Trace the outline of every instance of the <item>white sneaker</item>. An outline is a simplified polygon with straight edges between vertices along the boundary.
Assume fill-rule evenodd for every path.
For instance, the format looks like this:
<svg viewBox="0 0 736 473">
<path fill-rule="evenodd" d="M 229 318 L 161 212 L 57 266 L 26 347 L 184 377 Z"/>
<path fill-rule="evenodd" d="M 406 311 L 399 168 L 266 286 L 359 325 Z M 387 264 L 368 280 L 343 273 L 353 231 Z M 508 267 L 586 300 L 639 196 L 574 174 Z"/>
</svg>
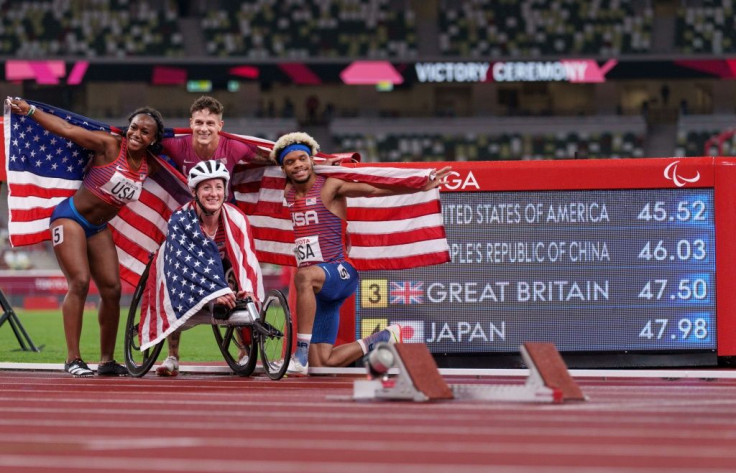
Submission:
<svg viewBox="0 0 736 473">
<path fill-rule="evenodd" d="M 391 335 L 388 342 L 391 344 L 399 343 L 403 343 L 403 338 L 402 329 L 401 325 L 397 324 L 393 324 L 386 327 L 386 329 Z"/>
<path fill-rule="evenodd" d="M 169 377 L 174 377 L 178 375 L 179 371 L 179 362 L 177 358 L 173 356 L 168 356 L 160 366 L 156 368 L 156 373 L 158 376 Z"/>
<path fill-rule="evenodd" d="M 303 376 L 308 376 L 308 361 L 304 366 L 300 361 L 294 357 L 291 357 L 286 372 L 287 375 L 298 376 L 296 377 Z"/>
</svg>

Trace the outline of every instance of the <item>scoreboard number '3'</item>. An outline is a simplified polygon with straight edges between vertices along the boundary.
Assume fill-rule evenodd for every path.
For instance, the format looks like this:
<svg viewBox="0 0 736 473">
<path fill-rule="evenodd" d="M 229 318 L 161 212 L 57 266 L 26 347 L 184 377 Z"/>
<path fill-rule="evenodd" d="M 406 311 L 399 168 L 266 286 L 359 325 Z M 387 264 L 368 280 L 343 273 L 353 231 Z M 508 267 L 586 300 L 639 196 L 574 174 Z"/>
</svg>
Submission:
<svg viewBox="0 0 736 473">
<path fill-rule="evenodd" d="M 361 282 L 361 288 L 360 303 L 362 308 L 386 308 L 388 305 L 388 284 L 386 279 L 363 279 Z"/>
</svg>

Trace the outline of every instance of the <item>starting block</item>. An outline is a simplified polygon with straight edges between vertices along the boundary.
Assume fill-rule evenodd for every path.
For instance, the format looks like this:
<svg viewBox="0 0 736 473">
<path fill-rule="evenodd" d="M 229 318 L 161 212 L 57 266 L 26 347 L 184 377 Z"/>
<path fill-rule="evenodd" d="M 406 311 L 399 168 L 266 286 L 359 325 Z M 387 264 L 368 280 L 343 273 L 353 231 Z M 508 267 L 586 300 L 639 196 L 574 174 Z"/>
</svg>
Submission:
<svg viewBox="0 0 736 473">
<path fill-rule="evenodd" d="M 523 385 L 452 385 L 456 398 L 462 399 L 489 400 L 513 402 L 538 402 L 559 403 L 569 400 L 587 400 L 577 384 L 570 376 L 564 361 L 555 347 L 553 343 L 525 343 L 519 348 L 522 357 L 529 370 L 529 375 Z"/>
<path fill-rule="evenodd" d="M 354 381 L 353 400 L 405 400 L 419 402 L 434 400 L 453 399 L 453 393 L 439 373 L 437 366 L 425 344 L 390 344 L 383 342 L 378 344 L 372 352 L 366 356 L 366 366 L 370 379 Z M 392 371 L 398 371 L 397 376 L 391 376 Z"/>
<path fill-rule="evenodd" d="M 529 375 L 524 385 L 447 385 L 438 370 L 437 366 L 425 344 L 394 344 L 380 343 L 366 358 L 366 366 L 370 379 L 354 381 L 353 400 L 405 400 L 419 402 L 452 399 L 481 400 L 515 402 L 540 402 L 559 403 L 570 400 L 587 400 L 576 382 L 572 379 L 562 358 L 552 343 L 525 343 L 520 348 L 521 355 L 529 369 Z"/>
</svg>

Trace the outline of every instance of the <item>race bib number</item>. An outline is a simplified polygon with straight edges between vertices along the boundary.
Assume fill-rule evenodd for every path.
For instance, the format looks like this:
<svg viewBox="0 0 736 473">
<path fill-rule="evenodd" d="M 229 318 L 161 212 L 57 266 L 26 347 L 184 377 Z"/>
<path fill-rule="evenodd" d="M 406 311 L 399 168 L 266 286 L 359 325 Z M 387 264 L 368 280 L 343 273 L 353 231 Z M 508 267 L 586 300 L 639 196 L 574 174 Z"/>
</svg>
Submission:
<svg viewBox="0 0 736 473">
<path fill-rule="evenodd" d="M 51 230 L 52 236 L 52 242 L 53 246 L 56 246 L 64 242 L 64 237 L 63 226 L 60 225 L 55 227 Z"/>
<path fill-rule="evenodd" d="M 341 279 L 345 280 L 350 279 L 350 275 L 347 269 L 341 264 L 337 266 L 338 272 L 338 273 Z"/>
<path fill-rule="evenodd" d="M 294 251 L 298 264 L 309 263 L 322 262 L 323 260 L 319 243 L 319 236 L 317 235 L 297 239 L 295 242 L 295 247 Z"/>
<path fill-rule="evenodd" d="M 132 180 L 126 177 L 119 172 L 115 172 L 109 181 L 104 184 L 101 188 L 103 191 L 109 194 L 116 200 L 122 203 L 126 203 L 138 200 L 142 190 L 142 183 L 137 181 Z"/>
</svg>

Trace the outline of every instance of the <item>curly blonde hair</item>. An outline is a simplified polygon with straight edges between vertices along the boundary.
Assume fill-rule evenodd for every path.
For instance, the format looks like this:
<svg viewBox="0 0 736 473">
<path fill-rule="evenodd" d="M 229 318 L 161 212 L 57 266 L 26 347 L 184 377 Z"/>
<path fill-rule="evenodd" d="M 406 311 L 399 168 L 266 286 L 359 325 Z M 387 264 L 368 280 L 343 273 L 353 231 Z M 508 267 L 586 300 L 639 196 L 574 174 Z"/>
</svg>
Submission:
<svg viewBox="0 0 736 473">
<path fill-rule="evenodd" d="M 320 149 L 319 145 L 313 137 L 306 133 L 302 132 L 293 132 L 281 136 L 275 143 L 270 153 L 270 158 L 280 164 L 282 160 L 281 160 L 280 156 L 287 147 L 294 145 L 303 145 L 311 149 L 310 156 L 316 155 Z"/>
</svg>

